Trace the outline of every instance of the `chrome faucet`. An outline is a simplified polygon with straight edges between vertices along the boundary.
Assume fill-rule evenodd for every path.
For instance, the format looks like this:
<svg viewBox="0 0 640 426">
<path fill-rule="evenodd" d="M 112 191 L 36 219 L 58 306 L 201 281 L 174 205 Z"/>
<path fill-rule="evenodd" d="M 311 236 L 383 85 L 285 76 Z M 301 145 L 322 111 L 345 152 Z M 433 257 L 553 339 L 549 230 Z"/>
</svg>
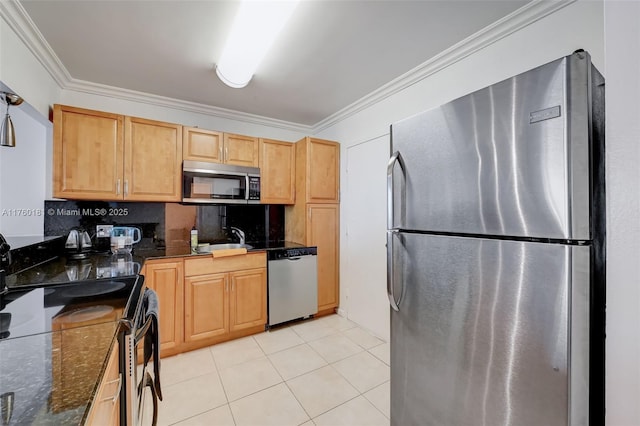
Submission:
<svg viewBox="0 0 640 426">
<path fill-rule="evenodd" d="M 236 227 L 230 227 L 231 232 L 239 238 L 239 243 L 241 244 L 245 244 L 245 232 L 240 229 Z"/>
</svg>

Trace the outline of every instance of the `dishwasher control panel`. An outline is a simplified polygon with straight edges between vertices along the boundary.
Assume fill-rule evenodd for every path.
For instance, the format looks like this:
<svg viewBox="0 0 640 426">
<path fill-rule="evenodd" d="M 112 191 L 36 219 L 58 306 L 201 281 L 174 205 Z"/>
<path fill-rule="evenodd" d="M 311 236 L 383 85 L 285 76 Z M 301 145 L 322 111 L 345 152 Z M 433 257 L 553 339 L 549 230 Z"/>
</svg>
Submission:
<svg viewBox="0 0 640 426">
<path fill-rule="evenodd" d="M 317 255 L 317 247 L 301 247 L 297 248 L 291 248 L 271 250 L 267 251 L 268 260 L 275 260 L 293 258 L 312 255 Z"/>
</svg>

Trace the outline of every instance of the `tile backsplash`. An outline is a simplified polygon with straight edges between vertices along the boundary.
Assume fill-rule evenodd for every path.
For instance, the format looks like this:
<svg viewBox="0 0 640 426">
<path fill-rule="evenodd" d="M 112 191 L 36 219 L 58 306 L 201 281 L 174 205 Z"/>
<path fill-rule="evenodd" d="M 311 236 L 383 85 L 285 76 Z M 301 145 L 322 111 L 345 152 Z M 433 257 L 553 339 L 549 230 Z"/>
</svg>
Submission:
<svg viewBox="0 0 640 426">
<path fill-rule="evenodd" d="M 143 240 L 140 244 L 174 247 L 189 244 L 189 232 L 195 223 L 201 242 L 235 241 L 228 228 L 233 226 L 242 229 L 246 235 L 246 241 L 284 240 L 284 205 L 185 205 L 174 203 L 82 201 L 45 200 L 44 236 L 65 235 L 74 227 L 84 228 L 92 237 L 95 233 L 97 224 L 127 225 L 139 227 L 143 233 Z"/>
<path fill-rule="evenodd" d="M 152 244 L 158 241 L 164 242 L 165 236 L 165 203 L 88 201 L 56 200 L 45 200 L 44 236 L 65 235 L 73 228 L 78 227 L 84 229 L 93 237 L 96 232 L 96 225 L 101 224 L 137 226 L 143 231 L 143 243 Z"/>
</svg>

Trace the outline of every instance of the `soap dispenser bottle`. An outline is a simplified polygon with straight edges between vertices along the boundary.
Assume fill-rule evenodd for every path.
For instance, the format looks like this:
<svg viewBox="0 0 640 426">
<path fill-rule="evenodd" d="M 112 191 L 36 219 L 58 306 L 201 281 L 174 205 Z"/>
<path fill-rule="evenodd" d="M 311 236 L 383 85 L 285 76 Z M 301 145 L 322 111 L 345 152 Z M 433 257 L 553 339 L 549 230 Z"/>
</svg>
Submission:
<svg viewBox="0 0 640 426">
<path fill-rule="evenodd" d="M 197 253 L 198 241 L 198 231 L 194 225 L 190 233 L 190 243 L 191 251 L 192 255 Z"/>
</svg>

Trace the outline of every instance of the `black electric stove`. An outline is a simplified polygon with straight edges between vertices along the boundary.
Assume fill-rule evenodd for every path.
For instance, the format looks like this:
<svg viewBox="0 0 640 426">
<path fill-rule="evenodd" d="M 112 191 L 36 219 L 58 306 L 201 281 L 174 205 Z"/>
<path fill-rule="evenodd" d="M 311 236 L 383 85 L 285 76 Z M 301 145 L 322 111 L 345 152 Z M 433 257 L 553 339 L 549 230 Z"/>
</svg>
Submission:
<svg viewBox="0 0 640 426">
<path fill-rule="evenodd" d="M 124 318 L 132 318 L 141 292 L 144 280 L 136 276 L 118 278 L 90 280 L 19 290 L 13 290 L 3 295 L 0 304 L 0 340 L 11 339 L 55 331 L 57 327 L 72 328 L 98 324 L 102 322 L 114 322 Z"/>
</svg>

